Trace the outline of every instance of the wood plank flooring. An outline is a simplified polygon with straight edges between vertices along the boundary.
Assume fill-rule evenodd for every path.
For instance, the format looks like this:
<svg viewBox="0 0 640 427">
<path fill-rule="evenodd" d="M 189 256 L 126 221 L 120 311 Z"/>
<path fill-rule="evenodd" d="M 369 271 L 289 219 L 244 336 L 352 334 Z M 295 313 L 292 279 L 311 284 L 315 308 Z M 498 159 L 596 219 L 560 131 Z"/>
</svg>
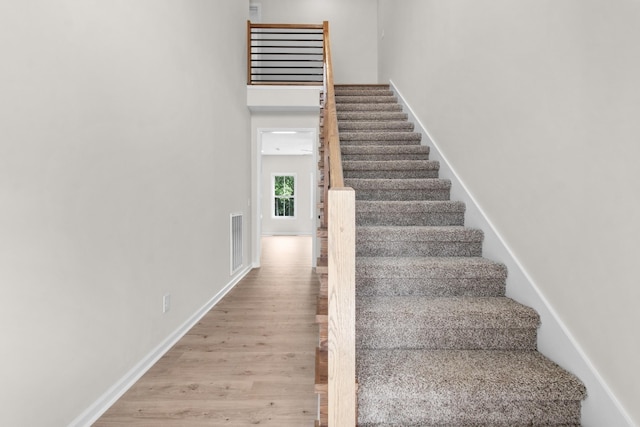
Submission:
<svg viewBox="0 0 640 427">
<path fill-rule="evenodd" d="M 258 425 L 286 427 L 314 426 L 318 403 L 314 392 L 314 360 L 318 337 L 318 328 L 315 319 L 318 280 L 311 266 L 311 237 L 293 236 L 263 237 L 262 267 L 253 270 L 164 356 L 120 399 L 93 425 L 99 427 L 128 426 L 174 426 L 189 427 L 212 426 L 245 426 Z"/>
</svg>

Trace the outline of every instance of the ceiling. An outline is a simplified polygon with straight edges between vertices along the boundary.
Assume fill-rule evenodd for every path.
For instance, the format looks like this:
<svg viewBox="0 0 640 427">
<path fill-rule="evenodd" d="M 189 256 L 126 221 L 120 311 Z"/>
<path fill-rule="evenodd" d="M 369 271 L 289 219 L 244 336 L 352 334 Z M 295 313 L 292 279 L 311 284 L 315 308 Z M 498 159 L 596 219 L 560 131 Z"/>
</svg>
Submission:
<svg viewBox="0 0 640 427">
<path fill-rule="evenodd" d="M 315 132 L 311 131 L 281 130 L 265 131 L 261 132 L 261 140 L 262 146 L 261 153 L 264 155 L 312 155 L 315 141 L 316 141 Z"/>
</svg>

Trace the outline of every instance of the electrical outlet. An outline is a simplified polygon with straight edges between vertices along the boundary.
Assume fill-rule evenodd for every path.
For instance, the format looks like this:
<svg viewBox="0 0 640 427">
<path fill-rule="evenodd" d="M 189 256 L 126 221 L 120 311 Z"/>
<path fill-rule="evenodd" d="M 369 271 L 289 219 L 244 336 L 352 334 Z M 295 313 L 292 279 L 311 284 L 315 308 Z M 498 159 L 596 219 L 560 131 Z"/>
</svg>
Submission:
<svg viewBox="0 0 640 427">
<path fill-rule="evenodd" d="M 165 294 L 163 297 L 163 313 L 167 313 L 170 309 L 171 295 L 169 294 Z"/>
</svg>

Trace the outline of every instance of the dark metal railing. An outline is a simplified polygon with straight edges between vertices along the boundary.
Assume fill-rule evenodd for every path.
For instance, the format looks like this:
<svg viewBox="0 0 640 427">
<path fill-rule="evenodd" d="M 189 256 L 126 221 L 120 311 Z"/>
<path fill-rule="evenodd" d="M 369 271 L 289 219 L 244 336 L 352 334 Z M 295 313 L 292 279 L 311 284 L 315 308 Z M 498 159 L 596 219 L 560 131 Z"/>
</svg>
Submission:
<svg viewBox="0 0 640 427">
<path fill-rule="evenodd" d="M 319 85 L 323 85 L 324 57 L 324 36 L 323 25 L 285 24 L 252 24 L 249 20 L 247 26 L 248 37 L 247 84 L 252 85 Z"/>
</svg>

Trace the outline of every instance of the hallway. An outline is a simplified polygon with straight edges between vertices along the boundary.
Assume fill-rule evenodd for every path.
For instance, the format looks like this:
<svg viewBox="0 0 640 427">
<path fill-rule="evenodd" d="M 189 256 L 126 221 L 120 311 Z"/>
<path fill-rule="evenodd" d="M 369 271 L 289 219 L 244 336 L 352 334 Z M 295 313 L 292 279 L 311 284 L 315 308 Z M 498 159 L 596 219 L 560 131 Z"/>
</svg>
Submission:
<svg viewBox="0 0 640 427">
<path fill-rule="evenodd" d="M 313 425 L 316 412 L 316 397 L 314 393 L 314 358 L 318 337 L 318 329 L 315 323 L 315 309 L 317 290 L 317 279 L 311 265 L 311 236 L 262 237 L 262 267 L 252 271 L 163 357 L 119 400 L 93 425 L 102 427 L 125 426 L 244 426 L 255 425 L 300 427 Z"/>
</svg>

